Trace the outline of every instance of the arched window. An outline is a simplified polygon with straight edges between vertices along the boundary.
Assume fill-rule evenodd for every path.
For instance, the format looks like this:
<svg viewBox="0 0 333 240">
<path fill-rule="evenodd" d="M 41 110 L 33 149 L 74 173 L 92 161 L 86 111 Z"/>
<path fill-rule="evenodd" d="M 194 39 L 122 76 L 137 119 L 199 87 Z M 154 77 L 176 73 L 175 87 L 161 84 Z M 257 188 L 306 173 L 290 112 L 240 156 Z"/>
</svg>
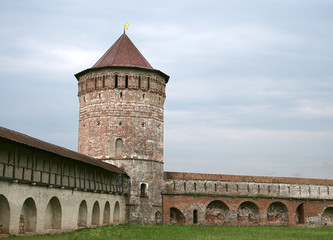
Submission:
<svg viewBox="0 0 333 240">
<path fill-rule="evenodd" d="M 118 75 L 115 75 L 115 88 L 118 88 Z"/>
<path fill-rule="evenodd" d="M 118 138 L 117 140 L 116 138 L 116 156 L 121 156 L 123 151 L 123 143 L 122 139 Z"/>
<path fill-rule="evenodd" d="M 142 197 L 146 197 L 147 195 L 147 187 L 145 183 L 142 183 L 140 186 L 140 196 Z"/>
<path fill-rule="evenodd" d="M 125 78 L 125 88 L 128 88 L 128 75 L 126 75 Z"/>
</svg>

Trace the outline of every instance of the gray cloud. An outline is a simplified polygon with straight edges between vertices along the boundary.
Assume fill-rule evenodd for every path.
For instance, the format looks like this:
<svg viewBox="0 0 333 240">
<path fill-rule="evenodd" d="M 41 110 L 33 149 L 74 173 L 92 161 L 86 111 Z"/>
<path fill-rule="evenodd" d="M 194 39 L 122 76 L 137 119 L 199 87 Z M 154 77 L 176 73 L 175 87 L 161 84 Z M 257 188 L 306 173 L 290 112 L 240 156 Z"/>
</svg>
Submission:
<svg viewBox="0 0 333 240">
<path fill-rule="evenodd" d="M 130 23 L 129 36 L 138 48 L 153 66 L 171 76 L 167 89 L 167 99 L 165 107 L 165 170 L 261 175 L 333 178 L 332 168 L 333 162 L 333 68 L 333 31 L 333 2 L 324 0 L 314 1 L 192 1 L 170 1 L 166 2 L 146 1 L 93 1 L 11 1 L 0 1 L 0 77 L 1 81 L 0 96 L 0 125 L 13 129 L 74 150 L 77 146 L 78 105 L 76 80 L 74 74 L 92 66 L 120 35 L 125 21 Z"/>
</svg>

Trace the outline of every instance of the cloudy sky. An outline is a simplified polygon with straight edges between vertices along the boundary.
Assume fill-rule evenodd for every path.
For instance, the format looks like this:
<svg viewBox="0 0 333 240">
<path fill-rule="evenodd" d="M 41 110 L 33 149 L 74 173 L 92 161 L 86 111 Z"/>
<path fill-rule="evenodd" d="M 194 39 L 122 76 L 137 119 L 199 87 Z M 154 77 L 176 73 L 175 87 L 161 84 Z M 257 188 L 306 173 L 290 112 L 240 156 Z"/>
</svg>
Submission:
<svg viewBox="0 0 333 240">
<path fill-rule="evenodd" d="M 167 87 L 167 100 L 165 106 L 165 171 L 176 171 L 252 175 L 285 176 L 323 178 L 333 179 L 333 0 L 265 0 L 149 1 L 85 1 L 1 0 L 0 5 L 0 125 L 73 150 L 77 150 L 78 120 L 78 105 L 76 80 L 74 74 L 92 66 L 122 33 L 124 23 L 129 21 L 130 27 L 127 34 L 152 66 L 171 76 Z"/>
</svg>

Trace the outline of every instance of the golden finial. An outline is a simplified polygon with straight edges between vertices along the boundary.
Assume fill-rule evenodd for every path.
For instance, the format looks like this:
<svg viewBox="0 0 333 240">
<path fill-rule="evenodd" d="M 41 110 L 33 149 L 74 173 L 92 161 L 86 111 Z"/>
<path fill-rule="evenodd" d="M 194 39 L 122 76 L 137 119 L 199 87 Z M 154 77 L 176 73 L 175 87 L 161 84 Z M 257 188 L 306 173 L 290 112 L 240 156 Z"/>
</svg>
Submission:
<svg viewBox="0 0 333 240">
<path fill-rule="evenodd" d="M 126 29 L 127 30 L 128 30 L 129 24 L 130 23 L 125 23 L 124 28 L 124 34 Z"/>
</svg>

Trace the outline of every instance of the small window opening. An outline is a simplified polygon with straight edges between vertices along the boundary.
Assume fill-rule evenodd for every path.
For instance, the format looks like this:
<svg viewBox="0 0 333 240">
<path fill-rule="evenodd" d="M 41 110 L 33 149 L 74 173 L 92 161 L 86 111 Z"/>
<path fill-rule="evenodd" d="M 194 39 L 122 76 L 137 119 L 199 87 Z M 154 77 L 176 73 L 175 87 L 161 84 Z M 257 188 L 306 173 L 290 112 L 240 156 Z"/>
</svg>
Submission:
<svg viewBox="0 0 333 240">
<path fill-rule="evenodd" d="M 184 182 L 184 191 L 186 191 L 186 182 Z"/>
<path fill-rule="evenodd" d="M 237 193 L 239 189 L 239 185 L 237 184 L 236 184 L 236 191 Z"/>
<path fill-rule="evenodd" d="M 197 189 L 196 183 L 194 183 L 194 191 L 198 190 Z"/>
<path fill-rule="evenodd" d="M 128 88 L 128 75 L 126 75 L 125 78 L 125 88 Z"/>
<path fill-rule="evenodd" d="M 198 214 L 196 208 L 193 212 L 193 223 L 196 224 L 198 223 Z"/>
<path fill-rule="evenodd" d="M 147 86 L 148 90 L 150 90 L 150 77 L 148 77 L 148 81 Z"/>
<path fill-rule="evenodd" d="M 97 89 L 97 77 L 95 77 L 94 80 L 94 89 Z"/>
<path fill-rule="evenodd" d="M 101 94 L 99 92 L 99 98 L 101 98 Z"/>
<path fill-rule="evenodd" d="M 99 126 L 100 125 L 100 121 L 97 121 L 97 125 Z"/>
<path fill-rule="evenodd" d="M 146 184 L 142 183 L 140 186 L 140 196 L 142 197 L 146 197 L 147 196 L 146 189 Z"/>
<path fill-rule="evenodd" d="M 123 95 L 121 91 L 120 93 L 120 98 L 122 98 L 122 94 Z"/>
<path fill-rule="evenodd" d="M 227 183 L 225 187 L 226 191 L 227 193 L 228 191 L 228 185 Z"/>
<path fill-rule="evenodd" d="M 143 127 L 145 127 L 145 123 L 143 121 L 142 126 Z"/>
<path fill-rule="evenodd" d="M 215 191 L 217 191 L 217 184 L 215 184 Z"/>
<path fill-rule="evenodd" d="M 174 180 L 173 185 L 173 190 L 176 190 L 176 184 Z"/>
<path fill-rule="evenodd" d="M 139 75 L 138 82 L 138 87 L 140 90 L 141 86 L 141 77 Z"/>
<path fill-rule="evenodd" d="M 247 185 L 247 192 L 250 192 L 250 187 L 251 186 Z"/>
<path fill-rule="evenodd" d="M 83 96 L 83 101 L 86 102 L 85 96 L 84 98 Z"/>
<path fill-rule="evenodd" d="M 103 75 L 102 87 L 105 88 L 105 76 Z"/>
<path fill-rule="evenodd" d="M 115 75 L 115 88 L 118 88 L 118 75 Z"/>
<path fill-rule="evenodd" d="M 204 186 L 205 192 L 207 189 L 207 185 L 205 181 Z"/>
</svg>

